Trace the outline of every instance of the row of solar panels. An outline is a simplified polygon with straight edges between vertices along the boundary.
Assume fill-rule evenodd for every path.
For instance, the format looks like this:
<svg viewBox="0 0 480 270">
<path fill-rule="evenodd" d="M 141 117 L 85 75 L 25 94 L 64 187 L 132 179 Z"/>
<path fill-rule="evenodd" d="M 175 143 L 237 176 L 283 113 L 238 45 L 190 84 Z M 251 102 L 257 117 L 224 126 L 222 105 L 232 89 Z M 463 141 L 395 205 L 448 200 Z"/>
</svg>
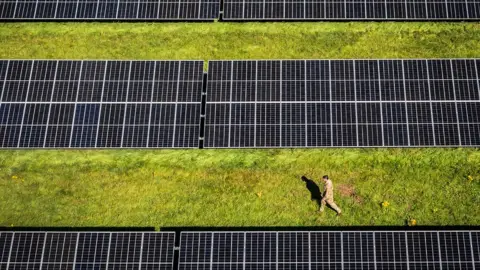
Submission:
<svg viewBox="0 0 480 270">
<path fill-rule="evenodd" d="M 0 60 L 0 147 L 8 148 L 198 148 L 325 147 L 389 147 L 480 146 L 480 59 L 424 59 L 420 60 L 281 60 L 259 61 L 209 61 L 207 74 L 203 72 L 203 61 L 82 61 L 52 60 Z"/>
<path fill-rule="evenodd" d="M 83 0 L 1 0 L 0 5 L 0 19 L 7 20 L 212 20 L 220 18 L 220 13 L 223 20 L 478 20 L 480 16 L 480 0 L 366 0 L 224 0 Z"/>
<path fill-rule="evenodd" d="M 171 232 L 10 232 L 0 232 L 0 269 L 169 269 L 228 269 L 232 270 L 257 269 L 275 270 L 280 269 L 298 269 L 302 270 L 323 269 L 480 269 L 480 231 L 382 231 L 378 232 L 360 231 L 328 232 L 182 232 L 180 236 L 179 247 L 175 247 L 175 233 Z M 174 261 L 175 250 L 179 250 L 177 262 Z"/>
</svg>

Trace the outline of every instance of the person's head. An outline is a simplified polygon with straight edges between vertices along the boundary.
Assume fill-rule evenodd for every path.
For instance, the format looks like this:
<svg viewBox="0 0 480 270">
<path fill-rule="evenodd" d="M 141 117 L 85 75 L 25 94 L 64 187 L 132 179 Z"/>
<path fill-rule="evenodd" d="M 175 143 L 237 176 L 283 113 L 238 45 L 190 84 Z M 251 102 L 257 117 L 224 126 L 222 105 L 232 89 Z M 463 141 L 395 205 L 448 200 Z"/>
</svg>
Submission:
<svg viewBox="0 0 480 270">
<path fill-rule="evenodd" d="M 301 179 L 302 181 L 307 182 L 308 180 L 309 179 L 305 176 L 302 176 Z"/>
<path fill-rule="evenodd" d="M 324 175 L 322 178 L 323 181 L 327 181 L 329 179 L 328 176 L 329 175 Z"/>
</svg>

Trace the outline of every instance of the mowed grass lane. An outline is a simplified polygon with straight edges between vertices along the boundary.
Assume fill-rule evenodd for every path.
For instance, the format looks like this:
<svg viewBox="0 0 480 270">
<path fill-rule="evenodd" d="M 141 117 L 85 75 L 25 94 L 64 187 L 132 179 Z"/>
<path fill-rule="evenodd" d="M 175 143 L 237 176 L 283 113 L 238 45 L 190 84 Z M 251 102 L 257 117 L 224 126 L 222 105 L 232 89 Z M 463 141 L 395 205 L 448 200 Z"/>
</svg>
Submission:
<svg viewBox="0 0 480 270">
<path fill-rule="evenodd" d="M 7 226 L 236 226 L 392 225 L 404 225 L 407 220 L 414 219 L 421 225 L 480 225 L 480 152 L 473 149 L 314 149 L 310 150 L 62 150 L 0 151 L 0 198 L 0 225 Z M 304 175 L 317 181 L 324 174 L 329 174 L 335 185 L 335 199 L 344 212 L 344 216 L 336 217 L 334 212 L 328 209 L 321 215 L 300 178 Z M 389 206 L 382 207 L 382 202 L 388 202 Z"/>
<path fill-rule="evenodd" d="M 480 57 L 480 23 L 433 23 L 423 22 L 397 23 L 391 22 L 319 23 L 303 22 L 301 23 L 0 23 L 0 58 L 41 59 L 185 59 L 201 60 L 222 59 L 308 59 L 331 58 L 433 58 L 458 57 Z"/>
</svg>

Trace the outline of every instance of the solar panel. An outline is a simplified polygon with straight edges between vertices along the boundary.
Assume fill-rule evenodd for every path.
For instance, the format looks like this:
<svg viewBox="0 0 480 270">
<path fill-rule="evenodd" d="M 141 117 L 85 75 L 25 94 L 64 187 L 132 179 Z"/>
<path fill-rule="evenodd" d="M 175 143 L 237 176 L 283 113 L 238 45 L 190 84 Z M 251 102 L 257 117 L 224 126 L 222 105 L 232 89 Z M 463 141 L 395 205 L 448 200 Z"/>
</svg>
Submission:
<svg viewBox="0 0 480 270">
<path fill-rule="evenodd" d="M 470 239 L 472 251 L 472 262 L 473 262 L 475 266 L 474 269 L 480 269 L 480 232 L 477 232 L 473 231 L 471 232 L 470 233 Z"/>
<path fill-rule="evenodd" d="M 42 264 L 42 269 L 74 269 L 75 257 L 77 246 L 77 241 L 78 233 L 51 232 L 46 234 L 43 249 Z"/>
<path fill-rule="evenodd" d="M 472 249 L 478 242 L 478 232 L 460 231 L 385 231 L 375 232 L 363 231 L 341 232 L 336 232 L 182 232 L 180 243 L 179 269 L 334 269 L 474 269 L 476 262 L 472 256 L 476 252 Z"/>
<path fill-rule="evenodd" d="M 7 269 L 7 265 L 9 261 L 9 256 L 11 248 L 13 233 L 11 232 L 0 232 L 0 269 Z"/>
<path fill-rule="evenodd" d="M 6 148 L 177 148 L 185 148 L 198 147 L 201 101 L 203 82 L 203 61 L 69 61 L 5 60 L 0 62 L 0 75 L 2 82 L 0 97 L 0 146 Z"/>
<path fill-rule="evenodd" d="M 148 0 L 119 0 L 121 1 L 103 0 L 63 1 L 57 0 L 19 1 L 13 0 L 0 1 L 0 19 L 5 20 L 110 20 L 211 20 L 218 18 L 220 9 L 220 0 L 184 0 L 176 1 L 164 0 L 160 1 Z"/>
<path fill-rule="evenodd" d="M 209 61 L 205 131 L 205 147 L 210 148 L 328 147 L 420 147 L 443 146 L 480 146 L 480 94 L 479 71 L 480 61 L 476 59 L 424 59 L 420 60 L 280 60 L 258 61 Z"/>
<path fill-rule="evenodd" d="M 175 233 L 166 233 L 102 232 L 0 232 L 0 269 L 151 269 L 172 270 L 174 261 L 174 251 Z"/>
<path fill-rule="evenodd" d="M 252 231 L 248 232 L 181 232 L 178 259 L 178 269 L 306 269 L 470 269 L 476 269 L 479 264 L 479 240 L 480 232 L 476 231 L 319 231 L 269 232 Z M 165 270 L 174 268 L 175 232 L 0 232 L 0 269 L 158 269 Z"/>
<path fill-rule="evenodd" d="M 480 17 L 480 1 L 476 0 L 469 0 L 461 1 L 451 0 L 441 1 L 431 0 L 421 1 L 417 0 L 387 1 L 376 1 L 370 0 L 366 1 L 346 0 L 340 1 L 326 0 L 291 0 L 287 1 L 257 0 L 253 1 L 243 0 L 224 0 L 223 11 L 223 18 L 226 20 L 478 20 Z"/>
<path fill-rule="evenodd" d="M 7 264 L 7 269 L 39 269 L 42 263 L 42 259 L 43 248 L 45 240 L 45 233 L 15 233 L 10 247 L 10 252 Z"/>
</svg>

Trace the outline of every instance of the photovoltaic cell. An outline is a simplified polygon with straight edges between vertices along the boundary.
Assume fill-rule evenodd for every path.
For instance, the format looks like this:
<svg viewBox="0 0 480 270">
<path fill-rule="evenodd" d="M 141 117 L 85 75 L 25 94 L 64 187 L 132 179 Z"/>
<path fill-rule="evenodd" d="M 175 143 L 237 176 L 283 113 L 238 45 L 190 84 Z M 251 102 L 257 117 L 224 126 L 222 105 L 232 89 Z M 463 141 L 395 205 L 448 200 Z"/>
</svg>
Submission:
<svg viewBox="0 0 480 270">
<path fill-rule="evenodd" d="M 456 1 L 452 0 L 444 1 L 436 1 L 432 0 L 422 1 L 411 0 L 395 1 L 377 1 L 373 0 L 363 1 L 353 1 L 349 0 L 337 1 L 310 0 L 306 1 L 302 0 L 275 1 L 269 0 L 225 0 L 223 6 L 224 20 L 377 20 L 381 21 L 396 20 L 478 20 L 480 17 L 480 2 L 476 0 Z"/>
<path fill-rule="evenodd" d="M 220 9 L 220 1 L 216 0 L 209 0 L 205 1 L 195 0 L 184 0 L 178 1 L 164 0 L 160 1 L 146 0 L 137 1 L 133 0 L 124 0 L 118 1 L 104 0 L 98 1 L 94 0 L 76 1 L 43 0 L 35 1 L 19 1 L 8 0 L 0 2 L 0 19 L 7 20 L 77 20 L 81 21 L 92 20 L 182 20 L 212 20 L 218 18 Z"/>
<path fill-rule="evenodd" d="M 205 131 L 205 147 L 214 148 L 317 147 L 418 147 L 441 146 L 478 146 L 480 142 L 479 129 L 480 102 L 479 61 L 475 59 L 425 59 L 421 60 L 280 60 L 258 61 L 209 61 Z"/>
<path fill-rule="evenodd" d="M 0 147 L 17 148 L 121 148 L 126 147 L 151 148 L 183 148 L 198 147 L 201 98 L 203 83 L 203 61 L 50 61 L 13 60 L 0 62 L 2 90 L 0 97 Z"/>
</svg>

